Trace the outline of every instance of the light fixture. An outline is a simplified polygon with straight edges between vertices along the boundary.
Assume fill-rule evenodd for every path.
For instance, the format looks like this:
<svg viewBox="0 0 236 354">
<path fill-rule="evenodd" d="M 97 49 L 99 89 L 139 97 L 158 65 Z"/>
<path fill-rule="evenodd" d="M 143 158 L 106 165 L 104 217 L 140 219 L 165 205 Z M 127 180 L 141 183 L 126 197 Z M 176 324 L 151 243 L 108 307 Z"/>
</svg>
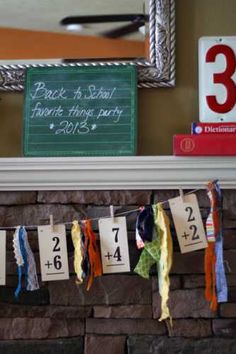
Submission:
<svg viewBox="0 0 236 354">
<path fill-rule="evenodd" d="M 144 35 L 145 35 L 146 31 L 145 26 L 141 26 L 140 28 L 139 26 L 139 32 Z"/>
<path fill-rule="evenodd" d="M 72 23 L 71 24 L 67 24 L 65 27 L 67 31 L 74 32 L 81 32 L 83 30 L 84 26 L 80 24 Z"/>
</svg>

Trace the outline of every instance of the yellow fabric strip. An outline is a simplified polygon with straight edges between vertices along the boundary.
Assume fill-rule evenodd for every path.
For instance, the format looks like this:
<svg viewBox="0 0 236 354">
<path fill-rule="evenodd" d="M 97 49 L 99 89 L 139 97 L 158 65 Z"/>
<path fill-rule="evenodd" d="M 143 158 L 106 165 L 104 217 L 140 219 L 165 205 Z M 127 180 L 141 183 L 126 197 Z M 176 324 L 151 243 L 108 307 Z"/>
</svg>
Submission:
<svg viewBox="0 0 236 354">
<path fill-rule="evenodd" d="M 172 320 L 168 306 L 169 292 L 170 284 L 169 273 L 172 265 L 173 251 L 173 246 L 171 234 L 170 232 L 169 219 L 162 207 L 161 202 L 153 206 L 154 210 L 154 221 L 157 228 L 158 228 L 160 240 L 160 259 L 157 265 L 158 271 L 158 275 L 159 291 L 161 298 L 161 316 L 159 321 L 161 321 L 169 318 L 172 325 Z"/>
<path fill-rule="evenodd" d="M 77 220 L 72 221 L 72 225 L 71 234 L 74 247 L 74 268 L 75 272 L 77 275 L 77 281 L 79 284 L 83 283 L 83 272 L 82 267 L 83 255 L 83 251 L 81 241 L 81 229 L 79 224 Z"/>
</svg>

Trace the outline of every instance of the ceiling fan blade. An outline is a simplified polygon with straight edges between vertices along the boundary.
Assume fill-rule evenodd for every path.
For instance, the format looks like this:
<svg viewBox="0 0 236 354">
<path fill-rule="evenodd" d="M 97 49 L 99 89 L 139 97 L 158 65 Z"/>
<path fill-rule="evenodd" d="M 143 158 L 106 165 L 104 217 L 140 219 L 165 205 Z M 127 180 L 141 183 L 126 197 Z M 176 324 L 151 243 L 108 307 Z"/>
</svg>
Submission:
<svg viewBox="0 0 236 354">
<path fill-rule="evenodd" d="M 121 14 L 119 15 L 101 15 L 79 16 L 71 16 L 63 18 L 60 22 L 61 25 L 65 26 L 73 24 L 82 24 L 80 25 L 87 24 L 103 23 L 126 22 L 130 22 L 126 25 L 120 26 L 120 27 L 109 30 L 100 33 L 98 34 L 107 38 L 111 38 L 115 39 L 137 31 L 142 26 L 144 26 L 146 20 L 148 22 L 148 16 L 141 14 Z"/>
<path fill-rule="evenodd" d="M 144 14 L 121 14 L 119 15 L 100 15 L 80 16 L 70 16 L 63 18 L 60 22 L 60 24 L 64 26 L 72 24 L 85 24 L 114 22 L 137 21 L 137 19 L 143 19 L 144 22 L 146 17 Z"/>
<path fill-rule="evenodd" d="M 133 22 L 133 23 L 116 28 L 111 30 L 100 33 L 98 33 L 104 37 L 114 39 L 125 36 L 125 35 L 138 31 L 140 27 L 144 25 L 144 22 Z"/>
</svg>

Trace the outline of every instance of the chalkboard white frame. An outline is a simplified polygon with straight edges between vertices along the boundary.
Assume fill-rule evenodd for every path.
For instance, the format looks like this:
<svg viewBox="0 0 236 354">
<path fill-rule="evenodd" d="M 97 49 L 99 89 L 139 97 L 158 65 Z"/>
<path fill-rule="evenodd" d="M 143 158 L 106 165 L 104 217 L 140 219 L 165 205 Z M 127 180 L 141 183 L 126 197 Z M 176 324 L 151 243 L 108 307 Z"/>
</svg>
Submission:
<svg viewBox="0 0 236 354">
<path fill-rule="evenodd" d="M 175 83 L 175 0 L 149 0 L 149 60 L 143 59 L 135 59 L 130 61 L 118 60 L 117 59 L 106 61 L 81 61 L 62 63 L 45 63 L 35 64 L 29 63 L 0 65 L 0 91 L 22 91 L 24 88 L 24 84 L 25 70 L 30 67 L 44 66 L 48 67 L 53 66 L 86 66 L 91 65 L 96 66 L 103 65 L 123 65 L 130 63 L 138 67 L 138 86 L 143 88 L 160 87 L 173 87 Z"/>
</svg>

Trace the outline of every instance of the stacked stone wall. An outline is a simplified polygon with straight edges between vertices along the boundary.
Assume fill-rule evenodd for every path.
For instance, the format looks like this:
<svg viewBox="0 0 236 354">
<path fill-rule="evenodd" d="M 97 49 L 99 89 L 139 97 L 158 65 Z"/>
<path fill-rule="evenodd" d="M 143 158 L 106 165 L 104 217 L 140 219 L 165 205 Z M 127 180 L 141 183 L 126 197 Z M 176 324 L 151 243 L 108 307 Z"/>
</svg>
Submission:
<svg viewBox="0 0 236 354">
<path fill-rule="evenodd" d="M 49 354 L 53 353 L 62 354 L 104 354 L 193 353 L 236 353 L 236 190 L 223 190 L 224 257 L 229 288 L 229 302 L 218 306 L 217 313 L 212 313 L 204 296 L 204 250 L 185 254 L 180 253 L 172 221 L 168 203 L 163 204 L 171 220 L 171 227 L 174 244 L 174 257 L 171 275 L 171 288 L 169 304 L 173 320 L 172 329 L 167 323 L 158 321 L 160 314 L 160 300 L 155 269 L 151 272 L 149 280 L 142 279 L 132 271 L 138 261 L 140 253 L 135 247 L 135 224 L 137 212 L 127 213 L 127 220 L 131 269 L 130 273 L 106 275 L 96 279 L 90 291 L 86 291 L 84 286 L 76 286 L 73 268 L 73 250 L 69 227 L 67 231 L 67 240 L 70 269 L 70 279 L 65 281 L 40 282 L 40 290 L 33 292 L 23 291 L 17 301 L 13 295 L 17 284 L 17 275 L 12 246 L 13 229 L 7 231 L 7 284 L 0 287 L 0 353 L 8 354 L 39 353 Z M 0 226 L 5 227 L 20 225 L 38 225 L 47 223 L 50 213 L 54 215 L 55 222 L 66 223 L 74 219 L 97 218 L 109 215 L 109 206 L 112 204 L 116 213 L 132 210 L 144 205 L 166 200 L 177 195 L 177 191 L 78 191 L 0 192 Z M 209 211 L 209 200 L 204 190 L 196 192 L 204 221 Z M 28 231 L 29 241 L 35 255 L 40 279 L 37 230 Z M 97 222 L 93 222 L 93 227 L 97 232 Z"/>
</svg>

